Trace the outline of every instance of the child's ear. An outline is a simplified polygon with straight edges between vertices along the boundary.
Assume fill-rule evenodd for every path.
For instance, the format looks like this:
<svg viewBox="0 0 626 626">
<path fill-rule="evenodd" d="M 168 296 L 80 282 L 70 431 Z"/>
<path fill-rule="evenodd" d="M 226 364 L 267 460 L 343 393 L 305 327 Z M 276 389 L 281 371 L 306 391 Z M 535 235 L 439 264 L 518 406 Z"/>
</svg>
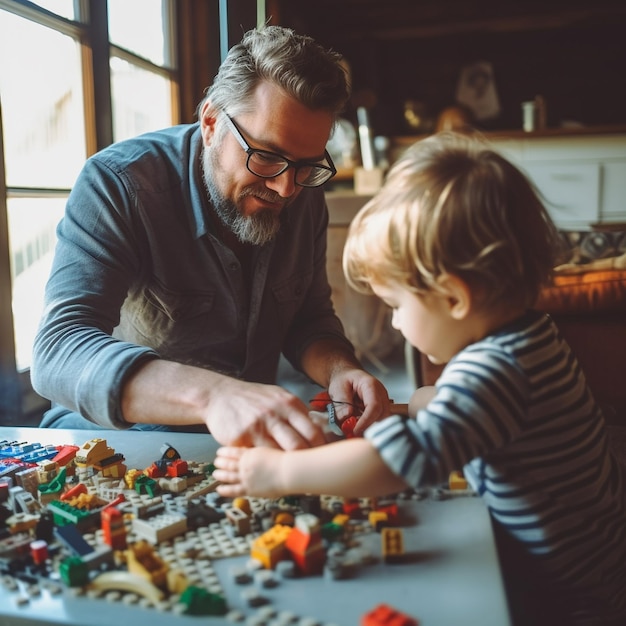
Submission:
<svg viewBox="0 0 626 626">
<path fill-rule="evenodd" d="M 442 295 L 446 300 L 451 317 L 456 320 L 462 320 L 466 318 L 470 311 L 472 306 L 472 293 L 467 283 L 457 276 L 450 274 L 444 274 L 437 279 L 439 286 L 442 291 Z"/>
</svg>

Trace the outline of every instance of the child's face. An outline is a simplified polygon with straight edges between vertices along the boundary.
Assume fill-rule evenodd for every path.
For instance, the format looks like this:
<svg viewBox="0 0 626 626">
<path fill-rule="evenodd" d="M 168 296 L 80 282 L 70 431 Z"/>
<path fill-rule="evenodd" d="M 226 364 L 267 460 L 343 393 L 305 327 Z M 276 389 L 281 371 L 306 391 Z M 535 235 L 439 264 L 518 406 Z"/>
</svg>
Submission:
<svg viewBox="0 0 626 626">
<path fill-rule="evenodd" d="M 461 329 L 458 323 L 450 314 L 447 299 L 441 294 L 434 292 L 418 295 L 398 283 L 393 282 L 385 285 L 375 284 L 371 285 L 373 292 L 393 309 L 392 326 L 401 332 L 407 341 L 425 355 L 434 363 L 447 363 L 466 343 L 465 338 L 460 336 Z"/>
</svg>

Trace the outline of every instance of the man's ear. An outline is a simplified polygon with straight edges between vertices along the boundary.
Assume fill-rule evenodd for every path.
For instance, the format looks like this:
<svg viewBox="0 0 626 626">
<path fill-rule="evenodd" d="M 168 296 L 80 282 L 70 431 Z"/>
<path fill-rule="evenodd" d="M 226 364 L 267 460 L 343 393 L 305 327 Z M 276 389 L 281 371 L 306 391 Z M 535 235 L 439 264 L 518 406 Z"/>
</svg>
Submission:
<svg viewBox="0 0 626 626">
<path fill-rule="evenodd" d="M 462 320 L 466 318 L 470 312 L 472 307 L 472 293 L 467 283 L 457 276 L 450 274 L 445 274 L 438 277 L 437 281 L 443 297 L 446 301 L 451 317 L 456 320 Z"/>
<path fill-rule="evenodd" d="M 217 119 L 217 112 L 212 105 L 210 101 L 206 100 L 201 107 L 199 114 L 199 119 L 203 141 L 205 147 L 209 145 L 215 135 L 215 130 Z"/>
</svg>

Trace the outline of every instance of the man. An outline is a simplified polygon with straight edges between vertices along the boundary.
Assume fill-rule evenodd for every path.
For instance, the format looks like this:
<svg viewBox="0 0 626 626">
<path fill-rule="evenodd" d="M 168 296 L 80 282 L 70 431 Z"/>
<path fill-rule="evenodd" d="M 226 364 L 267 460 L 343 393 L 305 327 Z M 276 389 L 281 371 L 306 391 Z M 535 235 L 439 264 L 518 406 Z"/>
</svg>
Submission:
<svg viewBox="0 0 626 626">
<path fill-rule="evenodd" d="M 339 56 L 285 28 L 267 27 L 246 33 L 241 43 L 232 48 L 198 109 L 199 124 L 179 126 L 115 144 L 89 159 L 75 184 L 58 230 L 58 244 L 48 285 L 43 319 L 35 342 L 32 375 L 34 389 L 55 403 L 42 422 L 43 427 L 167 428 L 188 429 L 204 424 L 220 443 L 293 449 L 323 444 L 323 435 L 301 400 L 274 384 L 280 353 L 327 391 L 336 403 L 339 420 L 354 411 L 350 404 L 364 407 L 356 432 L 389 413 L 389 398 L 382 384 L 362 369 L 332 307 L 325 268 L 327 212 L 321 185 L 336 172 L 324 146 L 349 94 Z"/>
</svg>

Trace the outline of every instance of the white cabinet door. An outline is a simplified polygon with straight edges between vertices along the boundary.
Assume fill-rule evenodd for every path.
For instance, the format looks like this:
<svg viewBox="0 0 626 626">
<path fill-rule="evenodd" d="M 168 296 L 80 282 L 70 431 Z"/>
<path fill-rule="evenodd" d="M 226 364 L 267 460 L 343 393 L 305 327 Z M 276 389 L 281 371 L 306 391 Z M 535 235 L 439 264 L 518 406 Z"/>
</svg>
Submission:
<svg viewBox="0 0 626 626">
<path fill-rule="evenodd" d="M 543 196 L 547 209 L 558 228 L 574 230 L 588 228 L 590 224 L 598 222 L 600 215 L 600 181 L 601 163 L 582 163 L 534 162 L 523 166 L 529 176 Z"/>
<path fill-rule="evenodd" d="M 499 139 L 493 142 L 494 147 L 527 173 L 544 197 L 548 210 L 559 228 L 573 230 L 588 230 L 593 224 L 626 222 L 626 134 L 594 135 L 574 137 L 530 137 L 518 139 Z"/>
<path fill-rule="evenodd" d="M 603 163 L 602 174 L 603 182 L 602 187 L 601 210 L 601 221 L 606 222 L 626 222 L 626 161 L 612 161 Z"/>
</svg>

